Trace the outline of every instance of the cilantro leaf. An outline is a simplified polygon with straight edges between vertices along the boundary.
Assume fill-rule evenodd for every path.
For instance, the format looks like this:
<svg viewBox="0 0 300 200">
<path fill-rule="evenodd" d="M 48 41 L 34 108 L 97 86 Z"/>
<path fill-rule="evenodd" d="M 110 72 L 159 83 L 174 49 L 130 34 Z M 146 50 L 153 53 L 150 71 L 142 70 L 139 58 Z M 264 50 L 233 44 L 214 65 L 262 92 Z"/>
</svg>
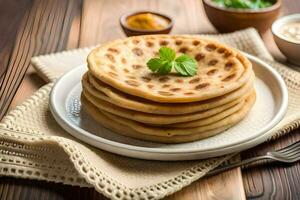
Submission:
<svg viewBox="0 0 300 200">
<path fill-rule="evenodd" d="M 161 47 L 159 50 L 159 58 L 151 58 L 147 63 L 148 68 L 153 72 L 158 74 L 165 75 L 171 72 L 172 68 L 174 68 L 176 72 L 183 76 L 192 76 L 196 74 L 197 72 L 197 64 L 195 60 L 191 57 L 187 55 L 184 54 L 176 58 L 176 54 L 175 51 L 167 47 Z"/>
<path fill-rule="evenodd" d="M 173 61 L 175 59 L 176 55 L 175 51 L 173 49 L 166 47 L 161 47 L 159 50 L 159 54 L 160 58 L 169 62 Z"/>
<path fill-rule="evenodd" d="M 151 59 L 147 62 L 147 64 L 148 68 L 153 72 L 163 75 L 170 73 L 171 69 L 172 69 L 172 65 L 167 61 L 163 60 L 159 58 L 153 58 Z"/>
<path fill-rule="evenodd" d="M 196 74 L 197 72 L 197 64 L 195 60 L 191 57 L 185 54 L 180 56 L 175 60 L 177 64 L 176 63 L 175 69 L 177 72 L 185 76 L 192 76 Z"/>
</svg>

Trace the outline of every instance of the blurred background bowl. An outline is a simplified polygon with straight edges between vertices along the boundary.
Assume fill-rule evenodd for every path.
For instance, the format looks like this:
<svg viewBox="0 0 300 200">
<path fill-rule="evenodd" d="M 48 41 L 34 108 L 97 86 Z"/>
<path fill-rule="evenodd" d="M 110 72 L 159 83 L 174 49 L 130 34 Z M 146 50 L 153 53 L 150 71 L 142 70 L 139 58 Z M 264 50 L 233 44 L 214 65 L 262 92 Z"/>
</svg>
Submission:
<svg viewBox="0 0 300 200">
<path fill-rule="evenodd" d="M 272 28 L 272 32 L 275 42 L 279 49 L 286 57 L 290 63 L 300 66 L 300 43 L 294 42 L 289 40 L 280 34 L 280 32 L 283 26 L 287 24 L 295 22 L 299 22 L 300 24 L 300 14 L 292 14 L 294 15 L 290 15 L 280 18 L 273 23 Z"/>
<path fill-rule="evenodd" d="M 220 32 L 231 32 L 242 29 L 250 27 L 254 27 L 262 34 L 266 32 L 270 28 L 272 24 L 278 16 L 280 12 L 281 4 L 281 0 L 277 0 L 276 3 L 269 7 L 253 10 L 255 9 L 244 9 L 226 8 L 218 6 L 218 5 L 210 0 L 202 0 L 204 7 L 205 12 L 208 18 L 215 28 Z"/>
<path fill-rule="evenodd" d="M 131 36 L 143 35 L 160 34 L 168 34 L 172 30 L 174 22 L 172 18 L 166 15 L 160 13 L 149 11 L 135 11 L 137 12 L 132 12 L 122 15 L 119 20 L 120 22 L 120 24 L 124 32 L 128 37 Z M 158 30 L 151 30 L 137 29 L 129 27 L 127 23 L 127 18 L 136 15 L 141 14 L 145 14 L 148 13 L 162 17 L 168 20 L 169 22 L 168 26 L 165 27 L 165 28 Z"/>
</svg>

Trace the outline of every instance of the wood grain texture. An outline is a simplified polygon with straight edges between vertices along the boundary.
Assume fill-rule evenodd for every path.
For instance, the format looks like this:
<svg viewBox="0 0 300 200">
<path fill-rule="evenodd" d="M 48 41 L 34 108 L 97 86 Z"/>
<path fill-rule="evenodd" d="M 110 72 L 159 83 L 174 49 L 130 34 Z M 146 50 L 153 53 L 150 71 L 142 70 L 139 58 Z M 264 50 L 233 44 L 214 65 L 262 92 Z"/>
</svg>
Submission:
<svg viewBox="0 0 300 200">
<path fill-rule="evenodd" d="M 133 10 L 151 9 L 171 15 L 175 20 L 175 26 L 172 33 L 210 33 L 215 31 L 205 16 L 200 0 L 89 0 L 46 0 L 16 1 L 0 0 L 0 35 L 2 39 L 2 33 L 8 38 L 7 42 L 0 41 L 0 58 L 1 70 L 5 67 L 10 70 L 14 67 L 22 65 L 24 69 L 30 68 L 26 74 L 22 70 L 23 76 L 20 72 L 18 81 L 25 75 L 24 80 L 15 83 L 10 92 L 3 95 L 12 94 L 20 86 L 11 105 L 13 107 L 18 104 L 40 87 L 44 83 L 33 70 L 29 66 L 29 59 L 33 56 L 62 50 L 94 45 L 116 38 L 125 37 L 119 25 L 118 19 L 121 14 Z M 257 169 L 244 169 L 243 180 L 239 169 L 235 169 L 216 176 L 202 179 L 198 181 L 169 197 L 171 199 L 245 199 L 245 192 L 248 199 L 289 199 L 300 199 L 298 190 L 299 186 L 299 163 L 292 166 L 281 166 L 277 164 L 273 166 L 263 166 Z M 25 180 L 3 177 L 0 180 L 0 199 L 107 199 L 92 189 L 74 187 L 40 181 Z M 244 157 L 262 153 L 268 149 L 277 148 L 289 142 L 295 141 L 294 135 L 300 135 L 298 130 L 294 134 L 277 142 L 262 145 L 243 154 Z M 300 0 L 284 0 L 283 14 L 299 12 L 300 6 Z M 270 50 L 275 57 L 284 61 L 284 59 L 274 44 L 272 37 L 269 32 L 264 38 Z M 11 6 L 6 6 L 9 1 Z M 10 100 L 7 96 L 4 100 Z M 10 19 L 11 24 L 7 24 Z"/>
</svg>

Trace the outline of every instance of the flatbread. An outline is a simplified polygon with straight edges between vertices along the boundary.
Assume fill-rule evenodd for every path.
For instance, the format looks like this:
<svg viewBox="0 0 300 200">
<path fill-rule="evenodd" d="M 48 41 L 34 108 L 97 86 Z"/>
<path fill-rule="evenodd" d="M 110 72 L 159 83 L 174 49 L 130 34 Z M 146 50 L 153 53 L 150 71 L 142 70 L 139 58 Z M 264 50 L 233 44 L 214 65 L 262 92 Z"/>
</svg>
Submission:
<svg viewBox="0 0 300 200">
<path fill-rule="evenodd" d="M 89 54 L 87 59 L 89 71 L 99 80 L 125 93 L 151 100 L 156 102 L 179 103 L 200 101 L 224 95 L 239 88 L 250 80 L 252 72 L 252 64 L 244 55 L 233 49 L 222 44 L 196 36 L 146 35 L 148 36 L 141 36 L 131 37 L 110 42 L 95 49 Z M 167 46 L 175 50 L 178 56 L 184 53 L 195 58 L 198 62 L 197 71 L 197 75 L 190 77 L 185 77 L 172 73 L 163 76 L 154 74 L 147 68 L 146 64 L 149 59 L 157 55 L 158 51 L 161 46 Z"/>
<path fill-rule="evenodd" d="M 213 119 L 222 119 L 233 112 L 227 110 L 236 110 L 236 106 L 240 108 L 244 101 L 251 93 L 247 94 L 240 98 L 228 103 L 212 109 L 189 114 L 179 115 L 170 115 L 172 116 L 152 114 L 146 113 L 130 110 L 117 106 L 106 101 L 96 97 L 87 90 L 86 90 L 84 86 L 83 94 L 89 102 L 90 102 L 95 106 L 102 111 L 105 111 L 118 116 L 122 117 L 139 122 L 148 124 L 157 125 L 172 124 L 176 123 L 189 122 L 196 120 L 198 120 L 212 116 L 219 115 Z"/>
<path fill-rule="evenodd" d="M 182 104 L 178 103 L 159 103 L 151 101 L 141 98 L 137 97 L 121 92 L 102 82 L 93 77 L 90 73 L 86 73 L 83 77 L 82 82 L 83 86 L 87 90 L 94 96 L 101 99 L 109 102 L 120 107 L 128 109 L 142 112 L 147 113 L 169 115 L 178 115 L 191 113 L 198 112 L 211 109 L 228 103 L 238 99 L 242 97 L 252 89 L 254 80 L 255 79 L 254 74 L 248 82 L 240 88 L 227 94 L 223 96 L 199 102 L 187 103 Z"/>
<path fill-rule="evenodd" d="M 141 133 L 148 135 L 162 136 L 167 137 L 172 137 L 176 135 L 189 135 L 212 130 L 220 128 L 226 126 L 238 123 L 241 120 L 247 115 L 253 105 L 256 97 L 255 92 L 250 97 L 245 100 L 245 105 L 239 110 L 235 113 L 221 120 L 209 125 L 196 127 L 194 128 L 171 128 L 151 126 L 121 117 L 112 114 L 105 111 L 100 111 L 98 108 L 98 112 L 100 112 L 106 116 L 108 118 L 121 124 L 125 127 L 129 127 L 134 130 Z"/>
<path fill-rule="evenodd" d="M 98 111 L 97 108 L 90 103 L 82 96 L 81 100 L 84 111 L 85 110 L 97 121 L 102 125 L 108 129 L 109 129 L 116 133 L 124 136 L 142 140 L 154 142 L 165 143 L 178 143 L 189 142 L 202 139 L 213 136 L 223 131 L 224 131 L 232 126 L 232 125 L 225 126 L 220 128 L 209 131 L 204 131 L 206 132 L 190 135 L 181 135 L 170 137 L 159 136 L 151 135 L 147 135 L 137 132 L 139 131 L 134 130 L 129 127 L 124 127 L 123 124 L 117 122 L 112 120 L 104 115 L 103 113 Z"/>
</svg>

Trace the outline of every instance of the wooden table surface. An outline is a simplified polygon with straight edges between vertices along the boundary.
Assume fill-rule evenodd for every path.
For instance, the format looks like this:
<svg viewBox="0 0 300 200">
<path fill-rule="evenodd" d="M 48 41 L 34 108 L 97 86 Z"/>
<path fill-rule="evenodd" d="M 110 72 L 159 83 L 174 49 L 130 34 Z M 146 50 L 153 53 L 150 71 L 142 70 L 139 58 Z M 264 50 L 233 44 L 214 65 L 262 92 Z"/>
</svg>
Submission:
<svg viewBox="0 0 300 200">
<path fill-rule="evenodd" d="M 92 45 L 116 38 L 125 37 L 118 23 L 119 16 L 127 11 L 149 9 L 165 13 L 173 17 L 176 22 L 172 33 L 191 33 L 195 34 L 216 32 L 207 19 L 200 0 L 21 0 L 0 0 L 0 118 L 10 109 L 20 103 L 45 83 L 30 66 L 30 60 L 32 56 Z M 169 197 L 168 199 L 226 199 L 230 200 L 239 199 L 300 199 L 300 163 L 285 165 L 276 164 L 263 166 L 242 171 L 238 168 L 213 177 L 204 178 L 195 182 L 189 186 Z M 106 199 L 102 195 L 90 188 L 81 188 L 39 181 L 1 177 L 0 182 L 0 199 Z M 242 153 L 243 158 L 262 154 L 269 150 L 282 147 L 300 139 L 300 130 L 296 130 L 290 134 L 276 141 L 267 144 L 263 144 L 255 148 Z M 287 14 L 300 12 L 300 0 L 283 0 L 282 14 Z M 284 61 L 282 56 L 276 47 L 269 32 L 263 38 L 269 50 L 277 60 Z"/>
</svg>

